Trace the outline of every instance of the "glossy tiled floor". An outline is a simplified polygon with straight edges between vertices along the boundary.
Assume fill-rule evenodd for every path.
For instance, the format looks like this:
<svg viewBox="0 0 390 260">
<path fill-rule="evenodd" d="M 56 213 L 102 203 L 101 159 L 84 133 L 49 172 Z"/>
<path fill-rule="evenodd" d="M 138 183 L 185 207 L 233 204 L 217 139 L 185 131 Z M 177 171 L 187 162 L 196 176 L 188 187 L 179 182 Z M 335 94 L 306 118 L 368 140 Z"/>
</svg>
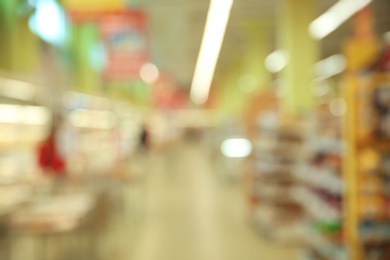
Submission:
<svg viewBox="0 0 390 260">
<path fill-rule="evenodd" d="M 127 212 L 131 219 L 124 229 L 122 224 L 116 225 L 118 231 L 113 236 L 116 245 L 109 259 L 128 260 L 235 260 L 241 259 L 250 260 L 290 260 L 299 259 L 299 250 L 271 244 L 260 237 L 246 222 L 245 206 L 242 190 L 239 183 L 230 181 L 222 171 L 220 166 L 218 171 L 208 157 L 204 149 L 198 146 L 182 146 L 181 148 L 164 156 L 151 155 L 146 164 L 146 177 L 138 187 L 133 188 L 133 194 L 129 196 L 133 211 Z M 116 251 L 116 257 L 112 258 Z"/>
</svg>

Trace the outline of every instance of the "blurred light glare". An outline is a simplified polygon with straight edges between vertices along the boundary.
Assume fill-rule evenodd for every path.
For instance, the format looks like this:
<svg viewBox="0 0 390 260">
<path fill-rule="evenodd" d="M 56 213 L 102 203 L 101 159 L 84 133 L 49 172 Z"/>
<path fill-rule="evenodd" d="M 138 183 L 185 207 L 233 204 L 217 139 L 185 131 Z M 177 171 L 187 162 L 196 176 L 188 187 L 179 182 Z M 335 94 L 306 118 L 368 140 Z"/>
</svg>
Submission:
<svg viewBox="0 0 390 260">
<path fill-rule="evenodd" d="M 315 65 L 315 72 L 318 77 L 322 79 L 326 79 L 341 73 L 345 70 L 347 63 L 345 56 L 340 54 L 336 54 L 329 57 L 319 62 Z"/>
<path fill-rule="evenodd" d="M 340 0 L 327 11 L 311 23 L 309 27 L 309 31 L 312 37 L 319 40 L 324 38 L 335 30 L 343 23 L 347 20 L 353 15 L 360 10 L 368 5 L 373 0 Z"/>
<path fill-rule="evenodd" d="M 191 88 L 191 100 L 196 104 L 201 105 L 205 103 L 208 99 L 212 81 L 214 75 L 215 69 L 223 41 L 233 2 L 233 0 L 211 0 L 205 28 L 200 50 L 195 70 Z"/>
<path fill-rule="evenodd" d="M 35 87 L 33 84 L 26 82 L 16 80 L 8 79 L 3 79 L 0 81 L 1 87 L 1 94 L 6 97 L 22 100 L 26 101 L 30 101 L 34 99 L 36 91 L 35 92 Z"/>
<path fill-rule="evenodd" d="M 257 78 L 251 75 L 244 75 L 240 77 L 239 82 L 239 87 L 242 92 L 247 93 L 253 92 L 256 88 L 257 84 Z"/>
<path fill-rule="evenodd" d="M 247 157 L 251 154 L 252 150 L 252 145 L 249 140 L 242 138 L 234 138 L 230 139 L 224 140 L 221 146 L 221 152 L 222 152 L 224 156 L 232 158 L 242 158 Z"/>
<path fill-rule="evenodd" d="M 87 128 L 106 129 L 110 129 L 114 127 L 116 118 L 114 113 L 110 111 L 89 110 L 85 109 L 76 109 L 71 112 L 69 116 L 70 122 L 75 126 L 81 128 Z"/>
<path fill-rule="evenodd" d="M 32 32 L 36 34 L 44 40 L 55 45 L 60 45 L 64 43 L 66 39 L 66 22 L 64 10 L 62 8 L 56 1 L 52 0 L 41 0 L 36 2 L 36 11 L 34 15 L 30 18 L 29 22 L 29 26 Z"/>
<path fill-rule="evenodd" d="M 26 106 L 24 110 L 23 118 L 23 122 L 24 124 L 37 125 L 44 125 L 48 123 L 50 119 L 50 113 L 48 109 L 43 107 Z"/>
<path fill-rule="evenodd" d="M 158 80 L 159 76 L 159 71 L 157 67 L 154 64 L 148 63 L 142 66 L 140 70 L 140 76 L 143 81 L 148 84 L 152 84 L 156 82 Z"/>
<path fill-rule="evenodd" d="M 313 94 L 318 97 L 324 96 L 328 94 L 330 90 L 330 87 L 328 83 L 323 81 L 318 81 L 314 83 L 313 90 Z"/>
<path fill-rule="evenodd" d="M 0 123 L 20 124 L 37 125 L 43 125 L 48 123 L 50 119 L 50 113 L 48 109 L 44 107 L 34 106 L 9 105 L 8 105 L 2 104 L 0 107 Z"/>
<path fill-rule="evenodd" d="M 100 122 L 99 128 L 104 129 L 109 129 L 113 128 L 115 124 L 115 120 L 116 118 L 114 113 L 110 111 L 101 111 L 103 112 L 99 112 L 99 113 L 102 118 L 102 119 Z"/>
<path fill-rule="evenodd" d="M 95 71 L 100 72 L 104 69 L 107 63 L 107 55 L 106 50 L 104 46 L 101 42 L 97 42 L 90 48 L 89 55 L 89 61 L 91 66 Z"/>
<path fill-rule="evenodd" d="M 388 32 L 384 34 L 384 38 L 386 43 L 390 45 L 390 32 Z"/>
<path fill-rule="evenodd" d="M 289 61 L 289 55 L 287 51 L 285 50 L 280 49 L 275 51 L 269 55 L 267 57 L 265 60 L 265 65 L 268 71 L 273 73 L 277 73 L 279 72 L 286 67 Z"/>
<path fill-rule="evenodd" d="M 0 122 L 3 123 L 15 123 L 15 124 L 20 122 L 22 115 L 21 111 L 20 110 L 20 106 L 12 105 L 0 105 Z"/>
<path fill-rule="evenodd" d="M 346 113 L 347 109 L 347 105 L 345 100 L 341 98 L 335 98 L 330 102 L 329 107 L 330 111 L 334 116 L 339 117 L 343 116 Z"/>
</svg>

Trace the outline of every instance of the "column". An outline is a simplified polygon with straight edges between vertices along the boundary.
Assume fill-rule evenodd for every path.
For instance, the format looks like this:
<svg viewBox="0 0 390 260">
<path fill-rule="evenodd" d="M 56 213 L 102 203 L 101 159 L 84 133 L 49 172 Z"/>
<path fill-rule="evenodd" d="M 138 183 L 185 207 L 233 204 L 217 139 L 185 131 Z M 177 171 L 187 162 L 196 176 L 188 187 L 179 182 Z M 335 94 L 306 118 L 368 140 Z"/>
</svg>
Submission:
<svg viewBox="0 0 390 260">
<path fill-rule="evenodd" d="M 243 63 L 241 71 L 242 75 L 249 75 L 253 76 L 256 80 L 256 87 L 255 91 L 260 91 L 265 89 L 269 84 L 271 80 L 271 74 L 267 70 L 265 66 L 264 61 L 267 56 L 271 50 L 271 25 L 267 22 L 256 23 L 254 22 L 249 22 L 245 27 L 245 34 L 247 41 L 248 48 L 246 50 L 243 54 Z"/>
<path fill-rule="evenodd" d="M 101 78 L 98 72 L 94 71 L 91 64 L 90 57 L 90 52 L 92 47 L 98 40 L 98 33 L 96 25 L 92 23 L 85 23 L 81 24 L 74 24 L 72 27 L 72 36 L 70 52 L 73 58 L 72 60 L 73 68 L 73 74 L 76 90 L 77 90 L 91 94 L 96 94 L 100 92 L 101 82 Z"/>
<path fill-rule="evenodd" d="M 217 102 L 216 106 L 228 115 L 241 115 L 244 111 L 248 110 L 248 100 L 255 95 L 266 88 L 271 79 L 271 76 L 265 67 L 264 60 L 271 50 L 270 46 L 271 40 L 271 27 L 269 22 L 260 21 L 247 21 L 241 25 L 238 29 L 245 40 L 245 44 L 239 49 L 233 52 L 230 52 L 228 57 L 223 60 L 220 60 L 217 69 L 217 73 L 215 80 L 218 89 Z M 242 77 L 250 77 L 249 86 L 252 81 L 255 85 L 253 89 L 250 85 L 248 89 L 243 89 L 240 83 L 242 84 Z M 230 45 L 227 49 L 232 48 Z"/>
<path fill-rule="evenodd" d="M 280 75 L 282 80 L 282 89 L 284 96 L 281 103 L 282 107 L 285 112 L 295 114 L 307 111 L 313 106 L 313 98 L 311 90 L 311 86 L 314 78 L 314 65 L 318 58 L 318 43 L 310 37 L 308 30 L 308 26 L 316 17 L 316 0 L 282 0 L 279 8 L 278 27 L 278 38 L 279 48 L 286 50 L 289 54 L 289 63 L 283 70 Z"/>
<path fill-rule="evenodd" d="M 26 74 L 30 74 L 36 72 L 38 57 L 38 39 L 30 30 L 28 26 L 28 17 L 20 17 L 17 12 L 18 7 L 20 3 L 14 0 L 9 0 L 7 1 L 0 1 L 0 68 L 3 70 Z"/>
<path fill-rule="evenodd" d="M 28 17 L 18 17 L 17 10 L 19 4 L 18 1 L 12 0 L 7 1 L 0 1 L 0 68 L 7 71 L 13 71 L 25 73 L 30 73 L 36 68 L 37 62 L 37 56 L 38 52 L 37 47 L 37 39 L 28 28 Z"/>
</svg>

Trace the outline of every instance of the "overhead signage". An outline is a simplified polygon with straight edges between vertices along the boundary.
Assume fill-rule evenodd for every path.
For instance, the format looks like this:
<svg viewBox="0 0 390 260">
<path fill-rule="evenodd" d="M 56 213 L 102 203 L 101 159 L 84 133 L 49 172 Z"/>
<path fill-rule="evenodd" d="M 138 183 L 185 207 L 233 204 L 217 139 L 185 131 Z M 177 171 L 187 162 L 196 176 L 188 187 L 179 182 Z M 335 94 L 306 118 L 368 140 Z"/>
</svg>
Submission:
<svg viewBox="0 0 390 260">
<path fill-rule="evenodd" d="M 100 30 L 102 39 L 106 50 L 107 62 L 104 72 L 105 79 L 126 80 L 137 78 L 138 80 L 141 67 L 149 61 L 149 47 L 146 29 L 146 21 L 145 14 L 140 11 L 124 11 L 119 13 L 107 16 L 100 20 Z"/>
</svg>

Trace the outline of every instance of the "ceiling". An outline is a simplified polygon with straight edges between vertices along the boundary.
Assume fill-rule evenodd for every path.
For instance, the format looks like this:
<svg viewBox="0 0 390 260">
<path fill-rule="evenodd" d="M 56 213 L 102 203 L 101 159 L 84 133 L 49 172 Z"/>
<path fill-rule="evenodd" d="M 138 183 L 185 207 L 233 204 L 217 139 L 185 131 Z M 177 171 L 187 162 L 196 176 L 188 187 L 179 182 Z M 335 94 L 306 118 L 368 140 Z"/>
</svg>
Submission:
<svg viewBox="0 0 390 260">
<path fill-rule="evenodd" d="M 144 0 L 143 5 L 149 14 L 150 24 L 150 35 L 152 46 L 152 51 L 154 60 L 158 66 L 178 80 L 180 83 L 185 84 L 192 78 L 206 20 L 209 0 L 186 1 L 174 0 L 162 0 L 157 3 L 153 0 Z"/>
<path fill-rule="evenodd" d="M 156 64 L 166 73 L 173 76 L 181 86 L 186 87 L 190 86 L 201 42 L 209 4 L 209 0 L 141 0 L 141 6 L 148 12 L 150 23 L 150 34 L 153 57 Z M 233 6 L 223 46 L 217 68 L 217 73 L 224 73 L 224 66 L 233 64 L 239 52 L 248 48 L 248 44 L 243 34 L 248 23 L 255 23 L 269 26 L 271 32 L 268 41 L 264 44 L 269 44 L 271 49 L 275 49 L 275 25 L 278 1 L 274 0 L 236 0 Z M 348 24 L 345 24 L 338 30 L 326 38 L 321 43 L 321 56 L 326 57 L 339 52 L 341 42 L 348 34 Z M 388 15 L 390 8 L 390 0 L 374 0 L 374 8 L 377 13 L 378 32 L 389 31 L 390 19 Z M 318 6 L 318 16 L 338 0 L 317 0 Z"/>
</svg>

